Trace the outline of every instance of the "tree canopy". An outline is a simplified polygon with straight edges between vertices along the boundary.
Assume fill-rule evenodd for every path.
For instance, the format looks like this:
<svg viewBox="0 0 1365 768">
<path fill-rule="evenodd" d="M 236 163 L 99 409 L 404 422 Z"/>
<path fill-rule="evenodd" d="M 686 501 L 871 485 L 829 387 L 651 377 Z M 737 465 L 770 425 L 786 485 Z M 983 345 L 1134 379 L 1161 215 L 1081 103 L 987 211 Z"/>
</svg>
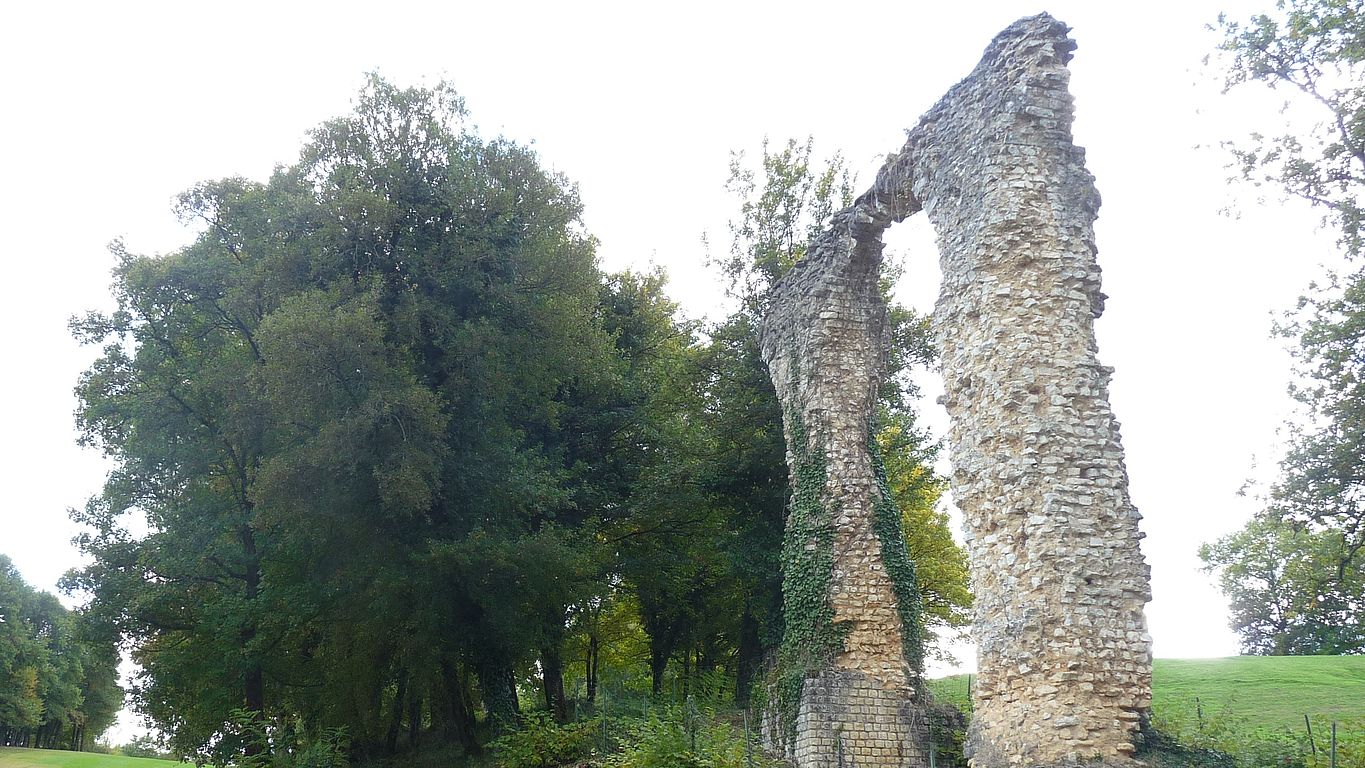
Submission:
<svg viewBox="0 0 1365 768">
<path fill-rule="evenodd" d="M 1296 379 L 1290 393 L 1303 405 L 1304 419 L 1289 426 L 1289 446 L 1264 514 L 1234 534 L 1200 551 L 1208 567 L 1222 570 L 1221 580 L 1233 604 L 1233 623 L 1248 650 L 1266 653 L 1365 653 L 1365 637 L 1356 629 L 1365 623 L 1365 401 L 1365 267 L 1362 263 L 1362 193 L 1365 189 L 1365 12 L 1350 0 L 1282 0 L 1275 13 L 1259 15 L 1246 22 L 1221 19 L 1228 89 L 1254 84 L 1291 93 L 1284 108 L 1297 124 L 1280 135 L 1253 134 L 1246 142 L 1229 142 L 1238 172 L 1248 181 L 1270 184 L 1319 208 L 1339 234 L 1347 268 L 1312 287 L 1278 332 L 1295 341 Z"/>
</svg>

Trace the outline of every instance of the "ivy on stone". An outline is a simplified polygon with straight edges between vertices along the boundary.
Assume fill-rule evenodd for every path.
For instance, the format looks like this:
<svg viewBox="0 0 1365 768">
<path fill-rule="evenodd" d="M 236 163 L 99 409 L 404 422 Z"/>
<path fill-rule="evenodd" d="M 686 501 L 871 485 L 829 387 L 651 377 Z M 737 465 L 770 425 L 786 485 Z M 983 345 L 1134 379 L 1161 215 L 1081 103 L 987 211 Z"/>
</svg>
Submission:
<svg viewBox="0 0 1365 768">
<path fill-rule="evenodd" d="M 848 629 L 836 624 L 829 596 L 834 560 L 834 519 L 836 510 L 825 505 L 822 498 L 827 476 L 826 458 L 822 450 L 811 449 L 806 425 L 796 407 L 788 407 L 787 412 L 793 458 L 792 493 L 784 536 L 782 557 L 784 578 L 783 583 L 784 631 L 773 682 L 778 718 L 784 739 L 794 738 L 801 693 L 805 680 L 826 668 L 842 647 Z"/>
<path fill-rule="evenodd" d="M 881 451 L 876 439 L 877 430 L 870 425 L 868 432 L 868 449 L 871 456 L 877 484 L 877 493 L 873 508 L 873 525 L 880 544 L 883 564 L 891 581 L 901 625 L 903 650 L 917 686 L 922 677 L 926 642 L 924 617 L 920 589 L 914 563 L 909 554 L 902 524 L 902 514 L 892 496 Z"/>
</svg>

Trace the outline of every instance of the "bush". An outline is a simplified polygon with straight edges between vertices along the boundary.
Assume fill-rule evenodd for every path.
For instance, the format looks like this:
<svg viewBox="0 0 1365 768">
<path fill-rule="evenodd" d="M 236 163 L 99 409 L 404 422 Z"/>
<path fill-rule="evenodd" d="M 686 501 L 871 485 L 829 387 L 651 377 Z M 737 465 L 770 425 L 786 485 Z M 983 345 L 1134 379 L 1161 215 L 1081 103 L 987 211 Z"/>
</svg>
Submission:
<svg viewBox="0 0 1365 768">
<path fill-rule="evenodd" d="M 603 768 L 778 768 L 784 764 L 766 758 L 753 737 L 747 738 L 743 730 L 719 716 L 714 708 L 697 706 L 694 699 L 685 704 L 658 707 L 639 716 L 623 717 L 599 717 L 571 724 L 558 724 L 545 712 L 528 714 L 521 729 L 500 738 L 491 744 L 499 768 L 552 768 L 571 765 L 596 766 Z"/>
<path fill-rule="evenodd" d="M 1336 762 L 1337 768 L 1365 768 L 1365 717 L 1356 717 L 1337 721 L 1337 747 Z M 1306 764 L 1311 768 L 1330 768 L 1331 719 L 1314 718 L 1312 724 L 1316 754 L 1312 754 L 1312 748 Z"/>
<path fill-rule="evenodd" d="M 594 739 L 601 728 L 601 721 L 597 718 L 564 725 L 557 724 L 547 712 L 531 712 L 524 717 L 522 727 L 499 738 L 489 745 L 495 755 L 500 768 L 548 768 L 573 763 L 590 756 L 593 751 Z"/>
<path fill-rule="evenodd" d="M 258 713 L 239 709 L 233 711 L 216 748 L 195 756 L 196 765 L 203 766 L 209 764 L 223 768 L 348 768 L 350 761 L 350 739 L 346 727 L 323 729 L 315 739 L 302 738 L 291 722 L 281 722 L 261 717 Z"/>
<path fill-rule="evenodd" d="M 117 753 L 130 757 L 166 759 L 175 759 L 167 751 L 161 739 L 151 734 L 144 734 L 133 738 L 128 744 L 117 746 Z"/>
<path fill-rule="evenodd" d="M 776 768 L 784 764 L 766 757 L 756 743 L 733 725 L 718 718 L 714 710 L 708 709 L 699 710 L 690 700 L 687 705 L 666 707 L 625 723 L 625 733 L 622 750 L 605 761 L 608 768 Z"/>
<path fill-rule="evenodd" d="M 968 720 L 966 714 L 953 703 L 946 701 L 930 700 L 925 714 L 931 743 L 935 753 L 935 765 L 947 768 L 966 768 L 967 764 L 964 749 Z"/>
<path fill-rule="evenodd" d="M 1218 708 L 1206 710 L 1197 698 L 1194 702 L 1180 702 L 1169 704 L 1154 713 L 1152 726 L 1147 735 L 1149 749 L 1161 759 L 1155 761 L 1158 765 L 1199 768 L 1308 768 L 1310 750 L 1305 737 L 1288 731 L 1249 726 L 1245 718 L 1234 713 L 1234 703 L 1230 701 Z"/>
</svg>

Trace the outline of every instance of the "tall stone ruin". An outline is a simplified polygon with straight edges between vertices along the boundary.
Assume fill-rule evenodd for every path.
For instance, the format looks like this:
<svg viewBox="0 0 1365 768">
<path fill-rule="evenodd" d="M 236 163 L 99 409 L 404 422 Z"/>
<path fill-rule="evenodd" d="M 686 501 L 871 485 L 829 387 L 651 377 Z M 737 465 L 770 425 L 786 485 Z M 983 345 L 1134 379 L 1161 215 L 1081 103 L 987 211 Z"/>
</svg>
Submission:
<svg viewBox="0 0 1365 768">
<path fill-rule="evenodd" d="M 1129 499 L 1123 455 L 1106 392 L 1111 370 L 1098 362 L 1093 327 L 1104 306 L 1092 226 L 1100 200 L 1071 132 L 1073 113 L 1066 66 L 1075 47 L 1066 26 L 1045 14 L 1020 20 L 997 36 L 974 71 L 928 112 L 877 174 L 875 183 L 811 242 L 807 257 L 776 285 L 762 331 L 762 350 L 783 407 L 794 493 L 784 550 L 786 625 L 800 636 L 783 649 L 770 695 L 764 733 L 799 767 L 928 766 L 917 662 L 904 640 L 918 632 L 896 561 L 904 544 L 880 511 L 887 503 L 869 438 L 886 345 L 885 309 L 877 286 L 885 228 L 924 210 L 937 233 L 944 282 L 932 319 L 951 420 L 952 494 L 965 519 L 969 542 L 979 667 L 968 753 L 973 766 L 1049 766 L 1087 761 L 1128 765 L 1150 704 L 1151 652 L 1142 607 L 1149 599 L 1149 572 L 1140 552 L 1139 515 Z"/>
</svg>

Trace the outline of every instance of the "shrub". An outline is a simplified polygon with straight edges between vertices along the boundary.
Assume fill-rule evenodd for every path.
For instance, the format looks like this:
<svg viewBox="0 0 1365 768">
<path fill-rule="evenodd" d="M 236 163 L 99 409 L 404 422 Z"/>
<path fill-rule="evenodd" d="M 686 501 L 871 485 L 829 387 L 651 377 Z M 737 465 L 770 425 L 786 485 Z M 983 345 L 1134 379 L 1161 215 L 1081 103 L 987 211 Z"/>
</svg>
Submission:
<svg viewBox="0 0 1365 768">
<path fill-rule="evenodd" d="M 1148 734 L 1149 747 L 1162 759 L 1153 761 L 1160 765 L 1220 768 L 1308 768 L 1309 748 L 1302 736 L 1289 731 L 1248 726 L 1245 717 L 1235 714 L 1233 702 L 1229 701 L 1220 707 L 1206 710 L 1197 699 L 1193 702 L 1177 702 L 1169 704 L 1154 713 L 1152 727 Z"/>
<path fill-rule="evenodd" d="M 1365 717 L 1355 717 L 1337 721 L 1337 737 L 1336 764 L 1337 768 L 1365 768 Z M 1332 720 L 1323 718 L 1314 718 L 1312 724 L 1316 751 L 1314 755 L 1311 748 L 1307 763 L 1310 768 L 1328 768 L 1331 764 L 1330 749 Z"/>
<path fill-rule="evenodd" d="M 605 761 L 608 768 L 777 768 L 783 764 L 766 757 L 754 741 L 732 724 L 718 718 L 715 711 L 708 708 L 699 710 L 690 700 L 687 705 L 665 707 L 624 723 L 625 734 L 621 751 Z"/>
<path fill-rule="evenodd" d="M 117 747 L 118 753 L 129 757 L 166 759 L 174 759 L 166 750 L 162 740 L 150 734 L 144 734 L 133 738 L 129 743 Z"/>
<path fill-rule="evenodd" d="M 573 763 L 588 757 L 593 751 L 594 739 L 602 725 L 597 718 L 564 725 L 557 724 L 547 712 L 532 712 L 525 715 L 521 729 L 507 733 L 490 744 L 500 768 L 547 768 Z"/>
</svg>

